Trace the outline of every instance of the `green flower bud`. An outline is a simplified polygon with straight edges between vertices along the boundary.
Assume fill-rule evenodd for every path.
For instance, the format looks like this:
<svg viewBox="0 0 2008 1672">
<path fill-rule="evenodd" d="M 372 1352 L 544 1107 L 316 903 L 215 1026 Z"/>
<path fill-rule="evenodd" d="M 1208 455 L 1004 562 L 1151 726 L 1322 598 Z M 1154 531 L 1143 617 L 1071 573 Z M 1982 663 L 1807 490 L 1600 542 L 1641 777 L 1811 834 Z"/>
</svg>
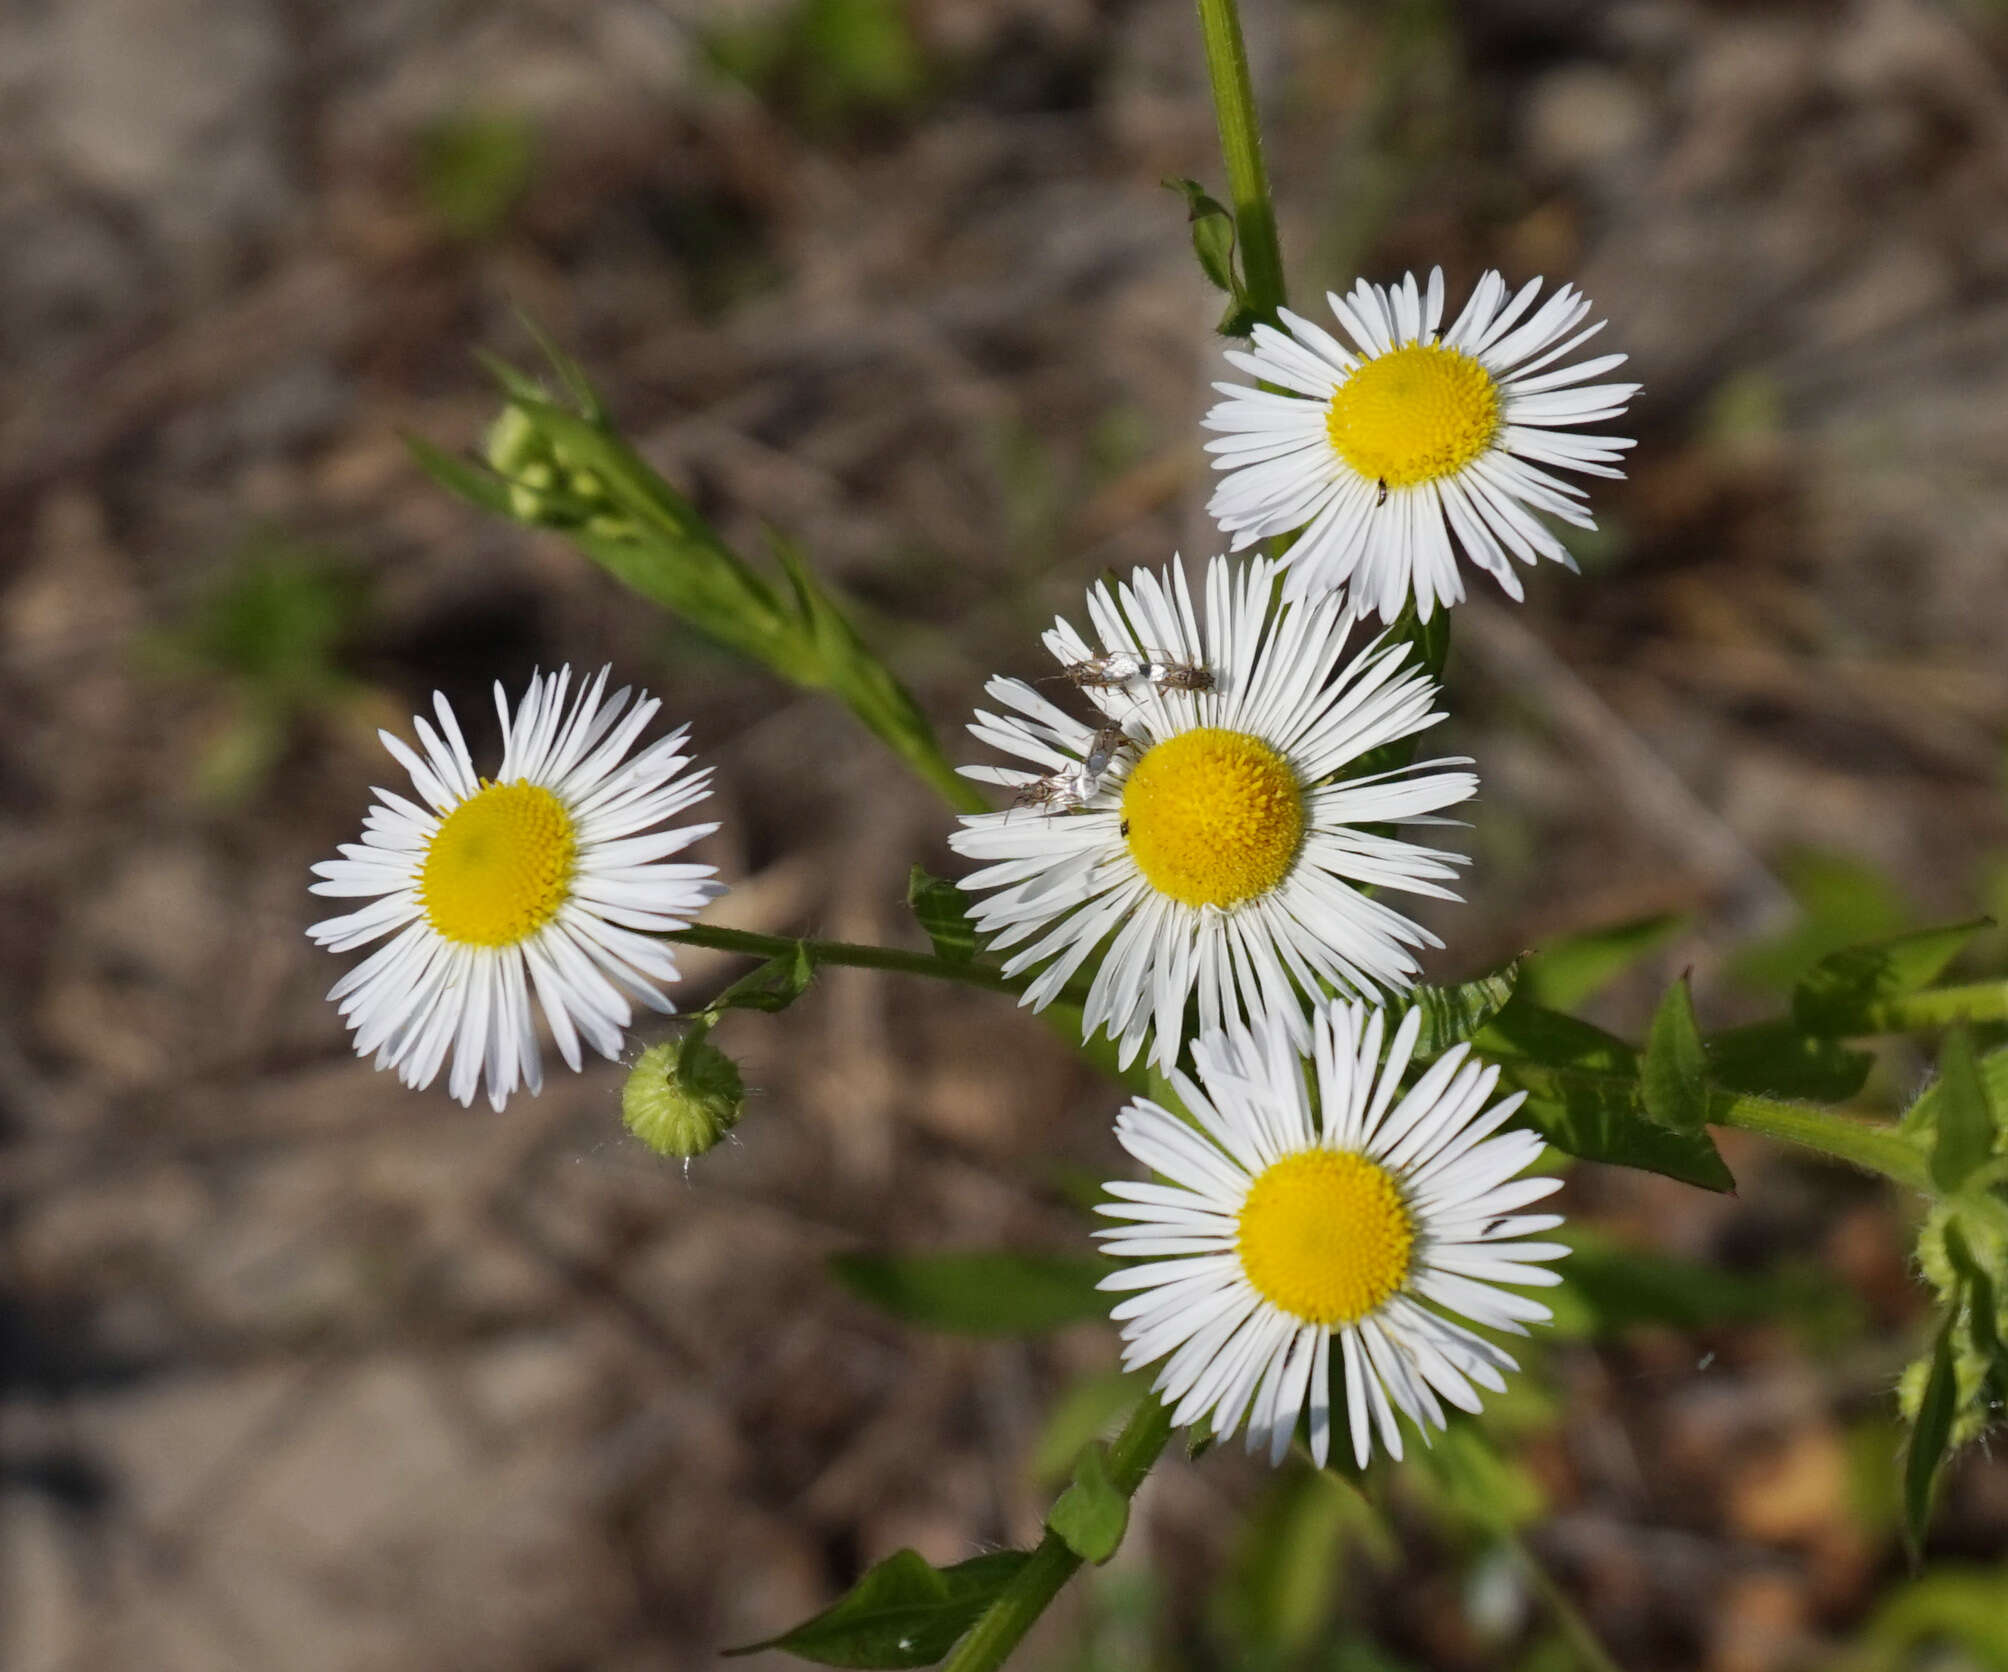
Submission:
<svg viewBox="0 0 2008 1672">
<path fill-rule="evenodd" d="M 651 1046 L 637 1061 L 622 1090 L 622 1116 L 628 1130 L 658 1154 L 687 1160 L 708 1151 L 737 1124 L 743 1111 L 745 1088 L 735 1063 L 707 1040 L 702 1028 L 680 1039 Z"/>
<path fill-rule="evenodd" d="M 1984 1396 L 1985 1365 L 1966 1341 L 1962 1330 L 1954 1336 L 1954 1357 L 1956 1412 L 1947 1450 L 1957 1450 L 1978 1438 L 1992 1426 L 1997 1417 Z M 1915 1424 L 1932 1364 L 1928 1355 L 1910 1363 L 1901 1374 L 1897 1389 L 1899 1408 L 1906 1423 Z"/>
<path fill-rule="evenodd" d="M 1971 1256 L 1983 1271 L 2003 1272 L 2008 1243 L 1989 1217 L 1959 1213 L 1956 1208 L 1940 1203 L 1931 1210 L 1919 1232 L 1915 1253 L 1919 1272 L 1946 1305 L 1959 1298 L 1952 1340 L 1958 1408 L 1950 1441 L 1955 1447 L 1976 1439 L 2002 1416 L 1986 1385 L 1990 1364 L 1977 1343 L 1972 1309 L 1978 1299 L 1962 1281 L 1947 1248 L 1946 1227 L 1956 1219 Z M 1929 1374 L 1930 1360 L 1927 1355 L 1906 1368 L 1898 1383 L 1899 1406 L 1907 1420 L 1915 1420 Z M 2008 1304 L 2004 1304 L 2004 1291 L 1998 1280 L 1992 1287 L 1995 1340 L 2008 1340 Z"/>
<path fill-rule="evenodd" d="M 511 404 L 504 406 L 488 430 L 485 451 L 488 464 L 501 476 L 524 479 L 532 466 L 541 466 L 547 474 L 542 486 L 549 486 L 549 448 L 532 419 L 518 406 Z"/>
<path fill-rule="evenodd" d="M 510 511 L 513 516 L 526 523 L 540 523 L 546 519 L 547 503 L 544 497 L 530 488 L 513 482 L 508 489 Z"/>
</svg>

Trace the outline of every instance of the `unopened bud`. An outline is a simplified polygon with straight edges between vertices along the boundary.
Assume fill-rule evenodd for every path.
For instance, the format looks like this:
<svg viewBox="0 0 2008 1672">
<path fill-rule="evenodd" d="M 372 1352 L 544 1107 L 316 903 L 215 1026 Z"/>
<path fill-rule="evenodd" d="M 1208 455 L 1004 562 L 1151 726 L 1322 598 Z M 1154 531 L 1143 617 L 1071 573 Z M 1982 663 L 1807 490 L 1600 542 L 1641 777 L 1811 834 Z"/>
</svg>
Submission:
<svg viewBox="0 0 2008 1672">
<path fill-rule="evenodd" d="M 660 1155 L 688 1159 L 708 1151 L 737 1124 L 743 1110 L 745 1088 L 735 1063 L 697 1031 L 679 1040 L 658 1044 L 642 1052 L 622 1090 L 622 1116 L 629 1131 Z"/>
<path fill-rule="evenodd" d="M 490 427 L 485 450 L 488 463 L 501 476 L 524 479 L 529 469 L 541 465 L 547 473 L 543 486 L 549 486 L 549 447 L 532 419 L 514 403 L 504 406 Z"/>
</svg>

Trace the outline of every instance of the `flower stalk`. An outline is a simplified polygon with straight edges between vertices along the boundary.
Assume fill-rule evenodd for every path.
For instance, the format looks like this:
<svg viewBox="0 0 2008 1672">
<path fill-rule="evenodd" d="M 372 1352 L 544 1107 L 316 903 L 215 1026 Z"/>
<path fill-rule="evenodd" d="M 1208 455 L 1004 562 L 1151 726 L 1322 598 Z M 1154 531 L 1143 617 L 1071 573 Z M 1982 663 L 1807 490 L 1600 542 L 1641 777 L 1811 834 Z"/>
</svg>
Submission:
<svg viewBox="0 0 2008 1672">
<path fill-rule="evenodd" d="M 1907 1188 L 1928 1193 L 1932 1190 L 1924 1153 L 1896 1129 L 1816 1106 L 1754 1096 L 1711 1093 L 1709 1123 L 1745 1130 L 1804 1148 L 1882 1175 Z"/>
<path fill-rule="evenodd" d="M 767 935 L 719 926 L 695 925 L 660 937 L 673 943 L 770 959 L 802 955 L 812 967 L 834 966 L 863 968 L 921 976 L 1013 995 L 1022 989 L 1023 981 L 1003 975 L 994 967 L 972 962 L 959 964 L 929 953 L 836 941 Z"/>
<path fill-rule="evenodd" d="M 940 1672 L 990 1672 L 1006 1659 L 1083 1562 L 1058 1533 L 1048 1530 L 1025 1564 L 943 1662 Z M 1133 1497 L 1167 1443 L 1172 1428 L 1170 1411 L 1154 1394 L 1145 1396 L 1109 1449 L 1107 1466 L 1110 1483 L 1126 1498 Z"/>
<path fill-rule="evenodd" d="M 1236 0 L 1198 0 L 1200 23 L 1241 258 L 1247 304 L 1260 320 L 1273 324 L 1286 296 L 1278 231 L 1265 168 L 1247 56 Z"/>
</svg>

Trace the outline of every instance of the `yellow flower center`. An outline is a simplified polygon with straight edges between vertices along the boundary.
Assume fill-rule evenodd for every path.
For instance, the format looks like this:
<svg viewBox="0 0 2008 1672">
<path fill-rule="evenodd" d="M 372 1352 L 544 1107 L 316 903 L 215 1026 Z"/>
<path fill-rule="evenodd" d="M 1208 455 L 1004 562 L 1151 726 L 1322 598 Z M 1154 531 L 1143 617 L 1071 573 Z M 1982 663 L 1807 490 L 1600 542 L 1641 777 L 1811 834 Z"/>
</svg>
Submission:
<svg viewBox="0 0 2008 1672">
<path fill-rule="evenodd" d="M 1225 907 L 1267 892 L 1284 878 L 1296 857 L 1304 831 L 1304 806 L 1296 777 L 1284 756 L 1256 737 L 1220 729 L 1202 728 L 1178 734 L 1150 748 L 1131 771 L 1121 804 L 1129 848 L 1144 876 L 1158 892 L 1189 905 Z"/>
<path fill-rule="evenodd" d="M 1397 489 L 1456 473 L 1488 448 L 1499 425 L 1499 397 L 1493 379 L 1480 362 L 1463 352 L 1431 344 L 1412 344 L 1361 364 L 1334 392 L 1327 415 L 1327 431 L 1333 449 L 1362 477 Z"/>
<path fill-rule="evenodd" d="M 1355 1153 L 1310 1149 L 1274 1162 L 1256 1179 L 1239 1213 L 1237 1248 L 1244 1272 L 1257 1291 L 1283 1312 L 1306 1323 L 1333 1326 L 1356 1322 L 1387 1302 L 1408 1276 L 1415 1230 L 1390 1173 Z"/>
<path fill-rule="evenodd" d="M 568 896 L 576 844 L 573 822 L 558 798 L 548 789 L 521 779 L 512 784 L 484 783 L 484 787 L 448 814 L 429 844 L 420 875 L 419 894 L 430 926 L 446 940 L 468 945 L 496 947 L 519 943 L 552 919 Z"/>
</svg>

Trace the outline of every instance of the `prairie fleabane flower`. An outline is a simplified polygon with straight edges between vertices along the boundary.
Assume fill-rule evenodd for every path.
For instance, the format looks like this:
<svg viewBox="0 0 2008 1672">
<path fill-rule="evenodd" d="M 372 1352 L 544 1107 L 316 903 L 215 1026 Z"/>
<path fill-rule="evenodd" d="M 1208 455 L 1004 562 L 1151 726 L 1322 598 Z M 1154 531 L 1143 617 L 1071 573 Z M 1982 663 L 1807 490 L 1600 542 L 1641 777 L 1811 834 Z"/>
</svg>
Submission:
<svg viewBox="0 0 2008 1672">
<path fill-rule="evenodd" d="M 1175 1071 L 1170 1079 L 1197 1126 L 1144 1099 L 1118 1116 L 1118 1140 L 1163 1182 L 1110 1184 L 1102 1214 L 1125 1223 L 1096 1233 L 1111 1255 L 1139 1262 L 1103 1280 L 1103 1289 L 1129 1293 L 1112 1309 L 1124 1336 L 1126 1369 L 1166 1359 L 1156 1383 L 1182 1425 L 1205 1418 L 1223 1438 L 1245 1423 L 1250 1451 L 1265 1443 L 1279 1462 L 1306 1412 L 1311 1453 L 1322 1467 L 1329 1454 L 1335 1384 L 1359 1465 L 1368 1462 L 1374 1430 L 1393 1458 L 1403 1455 L 1397 1411 L 1418 1425 L 1444 1426 L 1443 1402 L 1474 1413 L 1515 1361 L 1446 1313 L 1514 1334 L 1550 1315 L 1546 1306 L 1499 1285 L 1544 1285 L 1559 1281 L 1542 1263 L 1566 1253 L 1564 1244 L 1524 1240 L 1562 1221 L 1519 1211 L 1559 1187 L 1555 1178 L 1515 1178 L 1543 1147 L 1536 1133 L 1497 1131 L 1522 1102 L 1520 1093 L 1485 1108 L 1499 1071 L 1467 1062 L 1465 1046 L 1443 1053 L 1404 1095 L 1399 1086 L 1417 1040 L 1419 1011 L 1404 1016 L 1382 1064 L 1384 1013 L 1336 1001 L 1317 1008 L 1308 1064 L 1279 1019 L 1205 1035 L 1194 1052 L 1198 1083 Z"/>
<path fill-rule="evenodd" d="M 1186 1004 L 1196 996 L 1202 1028 L 1263 1011 L 1287 1015 L 1300 1044 L 1308 1041 L 1303 1007 L 1325 982 L 1349 991 L 1408 987 L 1420 971 L 1411 950 L 1435 938 L 1357 885 L 1446 898 L 1459 859 L 1364 827 L 1423 822 L 1473 794 L 1477 781 L 1458 759 L 1347 779 L 1343 773 L 1366 753 L 1434 724 L 1436 687 L 1399 645 L 1376 643 L 1346 660 L 1348 613 L 1339 597 L 1276 610 L 1272 563 L 1210 564 L 1203 630 L 1180 568 L 1088 590 L 1088 609 L 1102 646 L 1098 652 L 1063 620 L 1044 639 L 1064 669 L 1103 666 L 1202 669 L 1207 689 L 1177 689 L 1145 679 L 1085 692 L 1120 735 L 1118 747 L 1017 679 L 994 679 L 986 690 L 1009 714 L 979 713 L 972 734 L 1032 767 L 964 767 L 966 775 L 1036 797 L 1041 783 L 1070 786 L 1061 812 L 1026 807 L 964 818 L 950 845 L 986 865 L 961 884 L 986 896 L 971 911 L 1012 974 L 1044 963 L 1022 1001 L 1042 1009 L 1106 942 L 1085 1001 L 1084 1028 L 1115 1037 L 1126 1065 L 1155 1028 L 1154 1060 L 1169 1068 L 1185 1035 Z"/>
<path fill-rule="evenodd" d="M 1206 444 L 1223 476 L 1208 509 L 1239 550 L 1263 538 L 1301 530 L 1287 557 L 1291 598 L 1348 586 L 1358 611 L 1392 622 L 1412 597 L 1423 619 L 1465 595 L 1454 548 L 1494 576 L 1511 597 L 1524 595 L 1511 560 L 1571 562 L 1559 539 L 1532 513 L 1545 512 L 1577 527 L 1594 528 L 1581 488 L 1542 467 L 1615 478 L 1629 439 L 1580 433 L 1580 426 L 1620 416 L 1639 385 L 1590 382 L 1624 362 L 1622 353 L 1557 366 L 1603 325 L 1576 330 L 1591 304 L 1566 284 L 1524 320 L 1542 284 L 1534 279 L 1510 297 L 1499 273 L 1487 272 L 1453 325 L 1443 331 L 1444 283 L 1436 268 L 1421 293 L 1412 274 L 1390 289 L 1359 281 L 1349 298 L 1326 297 L 1357 353 L 1311 322 L 1283 309 L 1286 332 L 1258 324 L 1252 351 L 1228 350 L 1229 362 L 1274 389 L 1215 384 L 1226 397 L 1202 421 L 1222 437 Z"/>
<path fill-rule="evenodd" d="M 433 697 L 439 729 L 414 716 L 422 754 L 385 731 L 382 741 L 411 777 L 419 802 L 379 788 L 359 845 L 342 845 L 342 858 L 315 865 L 315 894 L 373 898 L 369 906 L 310 927 L 312 939 L 339 952 L 395 936 L 331 989 L 355 1035 L 355 1048 L 415 1087 L 429 1085 L 451 1052 L 450 1089 L 463 1104 L 471 1101 L 485 1074 L 489 1100 L 499 1110 L 519 1083 L 538 1091 L 542 1068 L 529 996 L 533 986 L 564 1061 L 581 1068 L 580 1035 L 610 1059 L 618 1055 L 634 999 L 665 1013 L 673 1007 L 654 982 L 678 977 L 670 949 L 650 934 L 680 928 L 719 892 L 711 866 L 665 862 L 716 825 L 654 829 L 707 795 L 710 770 L 686 771 L 685 728 L 626 758 L 661 704 L 645 696 L 630 709 L 627 687 L 606 697 L 607 669 L 567 707 L 570 669 L 533 681 L 512 717 L 500 683 L 494 691 L 503 734 L 502 762 L 493 780 L 477 777 L 457 720 L 442 695 Z"/>
</svg>

